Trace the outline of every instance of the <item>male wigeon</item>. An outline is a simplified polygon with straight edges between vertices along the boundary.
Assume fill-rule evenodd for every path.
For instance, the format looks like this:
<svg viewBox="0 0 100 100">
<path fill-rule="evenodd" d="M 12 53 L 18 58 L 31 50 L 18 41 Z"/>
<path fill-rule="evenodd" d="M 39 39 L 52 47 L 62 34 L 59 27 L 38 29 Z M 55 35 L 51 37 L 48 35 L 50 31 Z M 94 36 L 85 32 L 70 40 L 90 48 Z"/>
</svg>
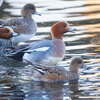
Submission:
<svg viewBox="0 0 100 100">
<path fill-rule="evenodd" d="M 60 61 L 64 58 L 65 50 L 65 45 L 63 40 L 64 34 L 65 33 L 70 32 L 68 31 L 72 31 L 68 23 L 63 21 L 60 21 L 52 25 L 51 29 L 51 33 L 52 39 L 50 40 L 43 40 L 31 43 L 29 46 L 29 49 L 25 51 L 24 55 L 23 56 L 23 61 L 27 63 L 33 64 L 36 63 L 41 64 L 47 66 L 51 66 L 55 65 L 54 66 Z"/>
</svg>

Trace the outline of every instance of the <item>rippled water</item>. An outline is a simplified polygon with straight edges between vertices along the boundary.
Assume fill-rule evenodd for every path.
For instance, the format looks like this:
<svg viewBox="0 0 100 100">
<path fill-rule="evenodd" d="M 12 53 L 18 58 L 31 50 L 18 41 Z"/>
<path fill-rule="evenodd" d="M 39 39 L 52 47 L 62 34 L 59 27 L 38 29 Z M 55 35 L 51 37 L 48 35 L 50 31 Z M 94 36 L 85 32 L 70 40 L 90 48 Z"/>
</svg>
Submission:
<svg viewBox="0 0 100 100">
<path fill-rule="evenodd" d="M 80 74 L 80 78 L 79 82 L 66 83 L 64 84 L 58 83 L 52 84 L 54 83 L 40 83 L 34 82 L 32 81 L 31 72 L 31 68 L 28 67 L 24 65 L 20 62 L 17 62 L 10 59 L 0 59 L 0 100 L 100 100 L 100 38 L 100 28 L 100 0 L 48 0 L 5 0 L 9 3 L 12 8 L 8 8 L 8 4 L 4 5 L 3 10 L 1 8 L 0 11 L 4 13 L 0 15 L 0 17 L 4 18 L 10 16 L 19 16 L 20 14 L 20 10 L 23 5 L 27 3 L 34 3 L 37 7 L 38 11 L 42 13 L 42 16 L 33 16 L 37 22 L 39 27 L 37 36 L 32 39 L 41 39 L 45 38 L 49 36 L 50 28 L 51 25 L 55 22 L 61 20 L 67 21 L 70 23 L 71 27 L 75 27 L 79 30 L 75 33 L 68 33 L 64 38 L 64 40 L 66 44 L 66 50 L 65 59 L 61 62 L 60 63 L 61 66 L 65 66 L 66 67 L 69 63 L 70 62 L 69 58 L 78 55 L 83 57 L 84 61 L 87 66 L 86 68 L 81 69 Z"/>
</svg>

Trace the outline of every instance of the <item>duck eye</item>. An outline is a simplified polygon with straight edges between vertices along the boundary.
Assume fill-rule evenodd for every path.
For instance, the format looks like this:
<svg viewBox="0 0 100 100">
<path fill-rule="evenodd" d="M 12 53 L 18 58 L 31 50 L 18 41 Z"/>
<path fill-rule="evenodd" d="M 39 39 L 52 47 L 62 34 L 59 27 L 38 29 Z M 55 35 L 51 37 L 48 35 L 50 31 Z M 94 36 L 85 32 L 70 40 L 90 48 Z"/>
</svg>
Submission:
<svg viewBox="0 0 100 100">
<path fill-rule="evenodd" d="M 63 26 L 66 27 L 66 24 Z"/>
<path fill-rule="evenodd" d="M 80 64 L 83 62 L 81 61 L 76 62 L 79 64 Z"/>
</svg>

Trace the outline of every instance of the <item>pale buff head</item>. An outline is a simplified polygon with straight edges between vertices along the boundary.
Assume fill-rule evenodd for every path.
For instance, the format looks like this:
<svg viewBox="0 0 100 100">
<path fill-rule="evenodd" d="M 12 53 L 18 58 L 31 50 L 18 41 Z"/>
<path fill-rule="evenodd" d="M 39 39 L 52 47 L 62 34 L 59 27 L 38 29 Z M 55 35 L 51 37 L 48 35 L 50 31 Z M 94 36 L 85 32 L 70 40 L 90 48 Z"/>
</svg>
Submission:
<svg viewBox="0 0 100 100">
<path fill-rule="evenodd" d="M 70 71 L 77 72 L 78 72 L 79 68 L 82 67 L 83 67 L 84 63 L 82 58 L 80 57 L 73 57 L 71 60 L 70 67 Z"/>
<path fill-rule="evenodd" d="M 35 5 L 30 3 L 31 4 L 27 4 L 23 7 L 21 12 L 23 16 L 28 15 L 35 14 L 36 13 L 36 9 Z"/>
</svg>

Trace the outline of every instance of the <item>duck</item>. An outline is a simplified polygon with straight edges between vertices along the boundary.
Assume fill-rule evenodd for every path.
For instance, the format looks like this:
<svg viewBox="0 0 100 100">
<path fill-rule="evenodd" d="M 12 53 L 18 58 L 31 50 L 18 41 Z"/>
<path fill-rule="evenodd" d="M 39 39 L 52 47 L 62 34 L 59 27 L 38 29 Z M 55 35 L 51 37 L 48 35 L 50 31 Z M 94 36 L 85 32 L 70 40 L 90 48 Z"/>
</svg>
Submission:
<svg viewBox="0 0 100 100">
<path fill-rule="evenodd" d="M 33 68 L 32 66 L 32 71 L 33 75 L 32 73 L 32 78 L 34 81 L 49 82 L 65 82 L 70 81 L 68 82 L 75 81 L 79 80 L 79 70 L 80 68 L 85 66 L 85 65 L 82 58 L 78 56 L 74 56 L 76 57 L 72 57 L 71 60 L 70 64 L 69 65 L 69 70 L 66 70 L 66 68 L 62 66 L 54 66 L 52 67 L 42 66 L 38 64 L 36 65 L 35 63 Z"/>
<path fill-rule="evenodd" d="M 32 43 L 27 47 L 28 49 L 24 51 L 24 53 L 22 57 L 23 62 L 29 64 L 38 64 L 36 63 L 46 66 L 54 66 L 58 64 L 58 62 L 59 62 L 64 58 L 65 50 L 65 44 L 63 39 L 64 35 L 64 33 L 71 32 L 73 31 L 69 25 L 69 23 L 67 22 L 61 21 L 59 21 L 55 23 L 51 26 L 51 35 L 52 39 L 50 40 L 43 40 L 37 41 Z M 19 59 L 18 57 L 17 59 Z"/>
<path fill-rule="evenodd" d="M 24 5 L 21 11 L 21 17 L 10 18 L 8 19 L 2 20 L 1 18 L 0 23 L 2 27 L 7 26 L 11 27 L 14 31 L 14 33 L 15 31 L 17 35 L 16 36 L 11 38 L 12 41 L 14 41 L 12 42 L 16 44 L 20 42 L 24 42 L 27 41 L 37 33 L 37 24 L 33 18 L 32 19 L 32 14 L 36 14 L 40 15 L 36 10 L 36 6 L 33 4 L 29 3 L 25 5 Z"/>
</svg>

